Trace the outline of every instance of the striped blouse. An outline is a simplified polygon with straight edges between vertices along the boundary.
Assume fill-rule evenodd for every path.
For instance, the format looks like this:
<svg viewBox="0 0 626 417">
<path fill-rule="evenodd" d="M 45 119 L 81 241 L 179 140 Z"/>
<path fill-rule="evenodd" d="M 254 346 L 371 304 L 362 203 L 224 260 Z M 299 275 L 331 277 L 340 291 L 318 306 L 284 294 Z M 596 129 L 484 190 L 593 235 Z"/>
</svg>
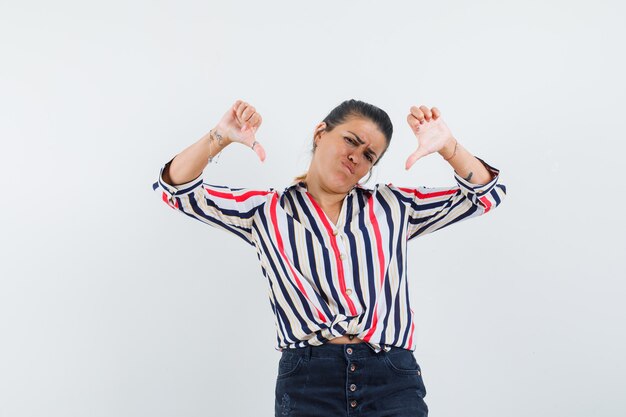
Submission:
<svg viewBox="0 0 626 417">
<path fill-rule="evenodd" d="M 168 206 L 206 224 L 228 231 L 255 247 L 263 275 L 268 279 L 270 304 L 274 314 L 277 336 L 275 350 L 318 345 L 345 334 L 352 334 L 362 339 L 377 353 L 393 346 L 415 351 L 416 345 L 413 336 L 415 324 L 409 297 L 407 269 L 407 241 L 463 220 L 486 213 L 500 204 L 506 193 L 505 186 L 498 183 L 499 171 L 481 160 L 494 178 L 485 185 L 472 184 L 455 174 L 456 185 L 448 188 L 400 187 L 390 184 L 377 184 L 371 189 L 357 185 L 345 196 L 336 225 L 328 218 L 302 182 L 293 184 L 282 191 L 235 188 L 205 183 L 201 176 L 185 184 L 173 186 L 162 180 L 163 166 L 153 189 Z"/>
</svg>

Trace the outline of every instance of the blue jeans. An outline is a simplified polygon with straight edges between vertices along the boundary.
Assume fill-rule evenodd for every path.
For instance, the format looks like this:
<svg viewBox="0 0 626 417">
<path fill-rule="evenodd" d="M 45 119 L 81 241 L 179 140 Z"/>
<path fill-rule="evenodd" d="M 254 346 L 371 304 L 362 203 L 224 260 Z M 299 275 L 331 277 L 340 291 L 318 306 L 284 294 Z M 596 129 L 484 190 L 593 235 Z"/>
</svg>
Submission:
<svg viewBox="0 0 626 417">
<path fill-rule="evenodd" d="M 275 417 L 337 417 L 341 416 L 386 417 L 426 417 L 429 409 L 424 401 L 426 391 L 421 374 L 421 369 L 411 351 L 394 347 L 388 352 L 375 353 L 366 343 L 350 344 L 323 344 L 325 345 L 283 350 L 279 363 L 275 394 Z"/>
</svg>

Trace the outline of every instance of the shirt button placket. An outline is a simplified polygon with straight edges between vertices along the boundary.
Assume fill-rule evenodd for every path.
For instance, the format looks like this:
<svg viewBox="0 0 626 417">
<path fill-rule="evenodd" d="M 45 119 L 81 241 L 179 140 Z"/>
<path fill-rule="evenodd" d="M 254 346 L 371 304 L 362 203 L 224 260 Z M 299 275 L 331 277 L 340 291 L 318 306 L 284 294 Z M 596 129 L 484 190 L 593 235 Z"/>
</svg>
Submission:
<svg viewBox="0 0 626 417">
<path fill-rule="evenodd" d="M 338 246 L 340 251 L 339 255 L 339 259 L 344 262 L 349 259 L 348 258 L 348 254 L 347 256 L 345 245 L 343 241 L 344 235 L 340 235 L 338 240 L 337 241 Z M 351 288 L 347 288 L 345 292 L 346 296 L 350 296 L 353 292 Z M 338 229 L 333 229 L 333 235 L 336 236 L 339 234 Z M 353 283 L 351 282 L 347 282 L 345 283 L 352 287 Z"/>
</svg>

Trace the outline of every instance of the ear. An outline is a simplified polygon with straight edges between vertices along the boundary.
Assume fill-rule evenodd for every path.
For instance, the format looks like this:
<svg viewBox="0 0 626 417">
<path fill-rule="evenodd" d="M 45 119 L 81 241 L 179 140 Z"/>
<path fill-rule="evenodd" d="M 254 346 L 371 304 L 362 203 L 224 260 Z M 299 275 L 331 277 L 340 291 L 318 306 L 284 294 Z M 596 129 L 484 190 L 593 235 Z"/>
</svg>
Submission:
<svg viewBox="0 0 626 417">
<path fill-rule="evenodd" d="M 317 144 L 317 142 L 322 135 L 325 131 L 326 127 L 327 126 L 325 122 L 321 122 L 315 127 L 313 139 L 314 139 L 314 144 Z"/>
</svg>

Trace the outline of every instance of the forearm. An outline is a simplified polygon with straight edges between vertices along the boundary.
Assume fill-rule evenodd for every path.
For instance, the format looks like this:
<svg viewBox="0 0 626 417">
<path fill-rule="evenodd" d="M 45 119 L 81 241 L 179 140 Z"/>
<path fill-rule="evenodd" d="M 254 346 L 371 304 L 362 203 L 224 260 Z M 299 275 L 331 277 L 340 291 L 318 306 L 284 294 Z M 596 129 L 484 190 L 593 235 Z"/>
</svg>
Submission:
<svg viewBox="0 0 626 417">
<path fill-rule="evenodd" d="M 485 184 L 492 180 L 493 178 L 491 174 L 481 162 L 453 138 L 438 152 L 453 168 L 457 174 L 469 182 L 475 184 Z"/>
<path fill-rule="evenodd" d="M 211 132 L 205 134 L 202 138 L 179 153 L 163 171 L 163 180 L 171 185 L 177 185 L 186 183 L 200 176 L 207 165 L 209 160 L 215 156 L 232 142 L 225 137 L 219 142 L 215 133 L 220 133 L 219 129 L 215 128 L 213 137 L 211 137 Z"/>
</svg>

